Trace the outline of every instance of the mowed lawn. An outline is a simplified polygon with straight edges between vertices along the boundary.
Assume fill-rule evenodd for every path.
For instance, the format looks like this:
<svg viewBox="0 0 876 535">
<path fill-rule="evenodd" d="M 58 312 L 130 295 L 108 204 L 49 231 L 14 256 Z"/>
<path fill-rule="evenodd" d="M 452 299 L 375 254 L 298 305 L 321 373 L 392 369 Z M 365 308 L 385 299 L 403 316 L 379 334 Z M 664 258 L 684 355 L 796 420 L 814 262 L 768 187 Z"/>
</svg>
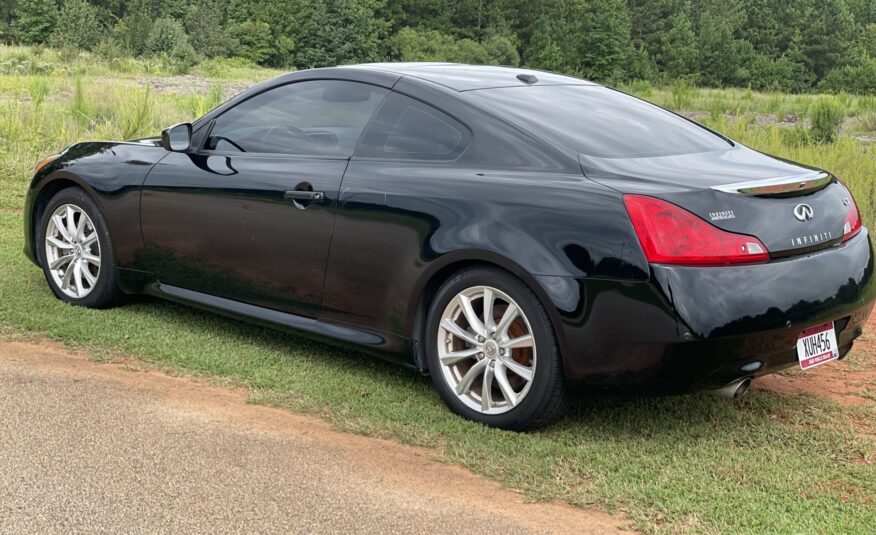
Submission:
<svg viewBox="0 0 876 535">
<path fill-rule="evenodd" d="M 273 404 L 322 417 L 341 429 L 433 448 L 435 457 L 463 466 L 525 493 L 533 500 L 560 499 L 579 506 L 597 506 L 630 517 L 638 530 L 660 533 L 872 533 L 876 524 L 876 339 L 870 332 L 867 344 L 854 350 L 844 362 L 830 364 L 810 373 L 818 374 L 829 368 L 864 377 L 854 404 L 817 393 L 755 389 L 738 404 L 702 395 L 637 400 L 579 399 L 560 423 L 537 433 L 519 434 L 488 429 L 452 416 L 443 406 L 428 379 L 360 354 L 151 299 L 135 299 L 126 307 L 98 312 L 64 305 L 52 296 L 40 271 L 22 256 L 21 204 L 32 166 L 39 158 L 75 140 L 157 132 L 162 125 L 192 117 L 233 86 L 243 85 L 275 74 L 248 70 L 203 71 L 198 79 L 163 78 L 140 64 L 122 72 L 83 69 L 50 77 L 0 74 L 0 337 L 52 339 L 107 360 L 124 353 L 177 373 L 190 373 L 250 389 L 253 402 Z M 844 178 L 853 189 L 869 225 L 873 224 L 875 149 L 847 134 L 831 145 L 792 142 L 779 125 L 766 125 L 730 114 L 707 118 L 714 126 L 756 148 L 827 167 Z M 746 98 L 744 92 L 726 92 L 720 99 Z M 686 104 L 690 107 L 713 93 L 703 92 Z M 789 372 L 790 381 L 802 372 Z"/>
</svg>

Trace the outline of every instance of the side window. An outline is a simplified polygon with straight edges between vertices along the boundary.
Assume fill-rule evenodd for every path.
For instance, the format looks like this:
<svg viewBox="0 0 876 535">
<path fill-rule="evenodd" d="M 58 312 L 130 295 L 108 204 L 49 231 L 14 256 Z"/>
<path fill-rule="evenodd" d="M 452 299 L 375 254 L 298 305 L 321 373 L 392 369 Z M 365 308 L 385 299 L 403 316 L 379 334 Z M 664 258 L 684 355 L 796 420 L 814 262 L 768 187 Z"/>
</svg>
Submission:
<svg viewBox="0 0 876 535">
<path fill-rule="evenodd" d="M 356 153 L 356 157 L 401 160 L 423 160 L 444 161 L 456 159 L 467 146 L 471 136 L 467 128 L 451 117 L 424 103 L 397 93 L 391 93 L 386 102 L 364 136 Z"/>
<path fill-rule="evenodd" d="M 356 82 L 332 80 L 319 80 L 294 83 L 274 88 L 240 103 L 217 118 L 205 143 L 205 149 L 226 152 L 266 153 L 313 156 L 351 156 L 366 125 L 389 91 L 383 88 Z"/>
</svg>

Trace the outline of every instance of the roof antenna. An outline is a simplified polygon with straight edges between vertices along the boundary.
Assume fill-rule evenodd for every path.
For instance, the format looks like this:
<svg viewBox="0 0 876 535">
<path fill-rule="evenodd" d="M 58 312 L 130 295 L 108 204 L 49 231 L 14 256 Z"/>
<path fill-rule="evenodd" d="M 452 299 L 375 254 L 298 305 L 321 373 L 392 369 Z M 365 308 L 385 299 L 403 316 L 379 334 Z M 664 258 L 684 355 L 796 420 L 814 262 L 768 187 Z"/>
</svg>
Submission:
<svg viewBox="0 0 876 535">
<path fill-rule="evenodd" d="M 535 75 L 529 74 L 523 74 L 521 73 L 516 76 L 517 79 L 527 84 L 533 84 L 537 82 L 538 80 Z"/>
</svg>

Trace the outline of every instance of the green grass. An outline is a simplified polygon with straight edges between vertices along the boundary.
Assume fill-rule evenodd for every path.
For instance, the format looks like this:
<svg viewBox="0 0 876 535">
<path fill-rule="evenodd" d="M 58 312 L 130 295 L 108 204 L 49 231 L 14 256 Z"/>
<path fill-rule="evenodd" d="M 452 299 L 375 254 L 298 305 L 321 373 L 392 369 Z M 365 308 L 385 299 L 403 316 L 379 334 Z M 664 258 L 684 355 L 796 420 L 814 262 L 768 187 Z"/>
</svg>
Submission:
<svg viewBox="0 0 876 535">
<path fill-rule="evenodd" d="M 138 64 L 116 70 L 99 64 L 76 70 L 76 63 L 48 76 L 26 72 L 0 75 L 0 266 L 0 335 L 47 337 L 107 359 L 121 352 L 173 371 L 211 377 L 250 389 L 252 400 L 320 416 L 342 429 L 434 448 L 436 456 L 523 491 L 531 500 L 558 499 L 580 506 L 594 505 L 629 515 L 643 531 L 663 533 L 867 533 L 876 525 L 876 457 L 873 440 L 856 433 L 848 423 L 849 411 L 820 396 L 789 396 L 757 390 L 737 404 L 700 395 L 661 399 L 576 401 L 569 415 L 552 428 L 524 435 L 492 430 L 454 417 L 443 406 L 426 378 L 355 352 L 334 348 L 171 304 L 143 298 L 117 310 L 93 311 L 63 305 L 51 295 L 40 271 L 21 256 L 21 206 L 32 166 L 42 157 L 76 140 L 156 133 L 162 127 L 194 116 L 219 101 L 220 87 L 239 80 L 258 81 L 275 73 L 219 64 L 200 92 L 143 89 L 143 80 L 154 76 Z M 674 98 L 691 110 L 703 112 L 708 124 L 755 148 L 833 170 L 851 186 L 871 228 L 874 210 L 876 165 L 873 147 L 842 133 L 835 143 L 813 143 L 805 132 L 739 118 L 740 109 L 801 114 L 800 102 L 812 103 L 809 96 L 764 95 L 743 90 L 717 91 L 678 86 L 672 90 L 639 86 L 658 102 Z M 873 404 L 850 413 L 874 426 Z M 862 99 L 846 99 L 847 115 L 857 115 Z M 0 70 L 10 51 L 0 47 Z"/>
</svg>

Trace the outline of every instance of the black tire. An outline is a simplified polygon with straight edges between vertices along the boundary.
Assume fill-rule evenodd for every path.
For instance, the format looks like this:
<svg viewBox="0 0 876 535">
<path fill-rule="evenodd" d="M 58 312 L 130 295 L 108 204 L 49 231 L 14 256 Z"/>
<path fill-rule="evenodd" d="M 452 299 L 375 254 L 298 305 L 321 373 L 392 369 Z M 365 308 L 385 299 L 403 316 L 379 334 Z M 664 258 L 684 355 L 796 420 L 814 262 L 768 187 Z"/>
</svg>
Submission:
<svg viewBox="0 0 876 535">
<path fill-rule="evenodd" d="M 561 357 L 549 318 L 545 310 L 531 290 L 517 278 L 502 270 L 490 268 L 477 268 L 461 271 L 445 282 L 437 292 L 429 307 L 425 332 L 426 357 L 432 381 L 447 406 L 454 412 L 468 419 L 493 427 L 514 431 L 525 431 L 546 426 L 561 416 L 568 404 L 568 398 Z M 439 328 L 445 308 L 460 292 L 477 286 L 487 286 L 502 291 L 514 300 L 529 322 L 538 356 L 529 391 L 518 404 L 506 412 L 499 414 L 487 414 L 466 405 L 447 382 L 439 358 L 438 338 Z"/>
<path fill-rule="evenodd" d="M 125 297 L 119 286 L 112 245 L 106 223 L 96 204 L 85 191 L 77 187 L 71 187 L 60 191 L 53 196 L 41 215 L 36 234 L 35 250 L 39 256 L 45 278 L 56 297 L 70 304 L 90 308 L 109 308 L 123 303 Z M 100 249 L 100 268 L 95 282 L 89 293 L 81 298 L 75 298 L 65 293 L 53 279 L 46 256 L 46 235 L 50 218 L 57 209 L 66 204 L 73 205 L 78 208 L 90 218 L 96 232 Z"/>
</svg>

